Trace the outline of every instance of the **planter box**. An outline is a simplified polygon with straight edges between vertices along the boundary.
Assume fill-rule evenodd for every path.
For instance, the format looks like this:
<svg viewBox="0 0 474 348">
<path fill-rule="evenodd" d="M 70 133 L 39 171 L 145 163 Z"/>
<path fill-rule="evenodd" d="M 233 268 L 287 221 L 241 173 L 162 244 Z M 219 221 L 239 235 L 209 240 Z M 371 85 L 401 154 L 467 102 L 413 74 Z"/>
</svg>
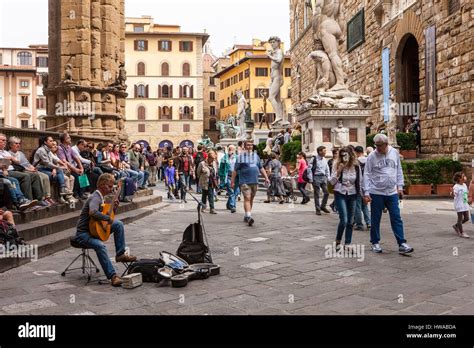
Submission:
<svg viewBox="0 0 474 348">
<path fill-rule="evenodd" d="M 437 195 L 441 196 L 445 196 L 449 197 L 452 190 L 453 185 L 451 184 L 440 184 L 435 186 L 435 191 Z"/>
<path fill-rule="evenodd" d="M 409 195 L 426 196 L 430 196 L 431 194 L 431 185 L 415 184 L 416 185 L 412 185 L 408 186 L 407 190 L 407 194 Z"/>
<path fill-rule="evenodd" d="M 403 159 L 416 159 L 417 157 L 417 150 L 400 150 L 400 154 L 405 158 Z"/>
</svg>

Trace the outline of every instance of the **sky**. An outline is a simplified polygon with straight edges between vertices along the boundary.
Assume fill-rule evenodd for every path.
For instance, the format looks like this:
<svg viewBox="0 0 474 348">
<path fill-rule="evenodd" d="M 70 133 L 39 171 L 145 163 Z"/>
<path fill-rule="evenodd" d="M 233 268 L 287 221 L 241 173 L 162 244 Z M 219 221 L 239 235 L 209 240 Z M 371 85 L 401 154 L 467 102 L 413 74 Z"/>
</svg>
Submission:
<svg viewBox="0 0 474 348">
<path fill-rule="evenodd" d="M 187 32 L 207 32 L 210 36 L 211 47 L 215 55 L 220 56 L 227 49 L 236 44 L 251 44 L 253 38 L 266 40 L 271 36 L 279 36 L 285 44 L 285 49 L 289 50 L 289 0 L 126 0 L 126 17 L 139 17 L 143 15 L 151 15 L 154 19 L 154 23 L 161 24 L 176 24 L 181 25 L 181 30 Z M 26 47 L 31 44 L 48 44 L 48 0 L 0 0 L 0 47 Z"/>
</svg>

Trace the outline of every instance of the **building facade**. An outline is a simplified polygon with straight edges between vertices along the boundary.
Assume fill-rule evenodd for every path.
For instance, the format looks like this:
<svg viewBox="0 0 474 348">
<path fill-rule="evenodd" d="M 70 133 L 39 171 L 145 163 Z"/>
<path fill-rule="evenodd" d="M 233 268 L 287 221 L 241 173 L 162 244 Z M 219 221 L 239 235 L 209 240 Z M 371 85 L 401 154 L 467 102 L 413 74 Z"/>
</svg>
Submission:
<svg viewBox="0 0 474 348">
<path fill-rule="evenodd" d="M 216 126 L 220 110 L 219 105 L 219 90 L 218 83 L 214 77 L 215 72 L 214 65 L 217 60 L 217 57 L 213 55 L 208 41 L 205 46 L 203 58 L 203 100 L 204 134 L 207 134 L 214 143 L 218 143 L 218 132 Z"/>
<path fill-rule="evenodd" d="M 271 49 L 270 44 L 259 40 L 253 40 L 252 45 L 235 45 L 229 55 L 229 65 L 218 72 L 214 77 L 219 78 L 220 97 L 219 95 L 220 113 L 220 119 L 224 120 L 237 113 L 237 101 L 238 103 L 237 91 L 241 90 L 251 107 L 253 120 L 257 129 L 260 127 L 265 108 L 270 126 L 275 119 L 275 114 L 269 100 L 264 106 L 264 95 L 268 95 L 270 80 L 271 60 L 267 57 L 266 52 Z M 286 114 L 291 111 L 291 67 L 290 56 L 285 55 L 283 74 L 284 78 L 284 83 L 281 89 L 281 95 Z M 264 121 L 261 129 L 268 129 Z M 282 42 L 281 48 L 284 53 L 284 46 Z"/>
<path fill-rule="evenodd" d="M 178 146 L 182 144 L 195 145 L 203 134 L 204 110 L 203 99 L 203 48 L 209 36 L 204 33 L 185 33 L 180 31 L 180 26 L 154 24 L 151 17 L 144 16 L 140 18 L 126 18 L 126 44 L 125 42 L 128 95 L 126 102 L 126 130 L 131 141 L 144 141 L 153 147 L 169 145 Z"/>
<path fill-rule="evenodd" d="M 417 0 L 391 0 L 387 1 L 371 0 L 348 0 L 343 3 L 345 17 L 344 42 L 340 43 L 339 49 L 348 78 L 347 83 L 352 91 L 372 97 L 374 102 L 368 122 L 374 133 L 386 120 L 391 106 L 397 111 L 397 125 L 400 130 L 404 130 L 409 122 L 419 117 L 421 132 L 421 152 L 428 156 L 451 155 L 456 152 L 461 160 L 470 161 L 474 154 L 473 135 L 474 127 L 474 111 L 472 83 L 474 76 L 474 22 L 472 18 L 473 4 L 468 0 L 436 0 L 429 2 Z M 316 72 L 315 64 L 306 58 L 313 49 L 312 9 L 305 0 L 290 0 L 291 31 L 291 50 L 293 69 L 293 104 L 304 102 L 312 95 Z"/>
<path fill-rule="evenodd" d="M 46 115 L 46 99 L 43 93 L 42 75 L 48 72 L 48 49 L 47 45 L 31 45 L 27 48 L 0 48 L 0 127 L 6 127 L 27 129 L 28 128 L 45 130 L 45 121 L 41 120 L 41 116 Z"/>
</svg>

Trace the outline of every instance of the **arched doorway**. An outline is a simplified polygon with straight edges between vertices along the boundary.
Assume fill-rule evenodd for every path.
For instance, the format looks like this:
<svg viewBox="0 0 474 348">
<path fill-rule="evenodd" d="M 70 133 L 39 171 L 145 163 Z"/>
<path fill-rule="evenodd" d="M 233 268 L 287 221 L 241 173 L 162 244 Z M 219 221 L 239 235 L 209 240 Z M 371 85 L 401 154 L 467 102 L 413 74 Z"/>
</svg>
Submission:
<svg viewBox="0 0 474 348">
<path fill-rule="evenodd" d="M 397 50 L 396 61 L 397 70 L 396 79 L 397 91 L 396 95 L 397 103 L 399 103 L 398 114 L 398 125 L 400 129 L 404 130 L 410 118 L 414 118 L 419 117 L 420 107 L 420 80 L 419 75 L 420 71 L 419 64 L 419 45 L 414 35 L 410 33 L 404 36 L 400 42 Z"/>
<path fill-rule="evenodd" d="M 194 147 L 194 143 L 192 141 L 188 140 L 185 140 L 181 142 L 180 145 L 181 149 L 183 147 L 187 147 L 193 149 Z"/>
</svg>

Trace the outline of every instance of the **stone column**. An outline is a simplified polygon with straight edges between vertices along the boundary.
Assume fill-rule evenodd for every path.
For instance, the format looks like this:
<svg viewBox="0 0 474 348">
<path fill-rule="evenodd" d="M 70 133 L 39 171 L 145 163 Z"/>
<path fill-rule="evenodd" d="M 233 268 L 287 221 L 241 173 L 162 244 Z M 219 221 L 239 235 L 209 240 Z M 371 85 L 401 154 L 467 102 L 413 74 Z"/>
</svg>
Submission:
<svg viewBox="0 0 474 348">
<path fill-rule="evenodd" d="M 91 5 L 91 46 L 92 50 L 91 55 L 91 86 L 102 86 L 101 59 L 101 33 L 102 29 L 101 10 L 100 0 L 92 0 Z"/>
</svg>

